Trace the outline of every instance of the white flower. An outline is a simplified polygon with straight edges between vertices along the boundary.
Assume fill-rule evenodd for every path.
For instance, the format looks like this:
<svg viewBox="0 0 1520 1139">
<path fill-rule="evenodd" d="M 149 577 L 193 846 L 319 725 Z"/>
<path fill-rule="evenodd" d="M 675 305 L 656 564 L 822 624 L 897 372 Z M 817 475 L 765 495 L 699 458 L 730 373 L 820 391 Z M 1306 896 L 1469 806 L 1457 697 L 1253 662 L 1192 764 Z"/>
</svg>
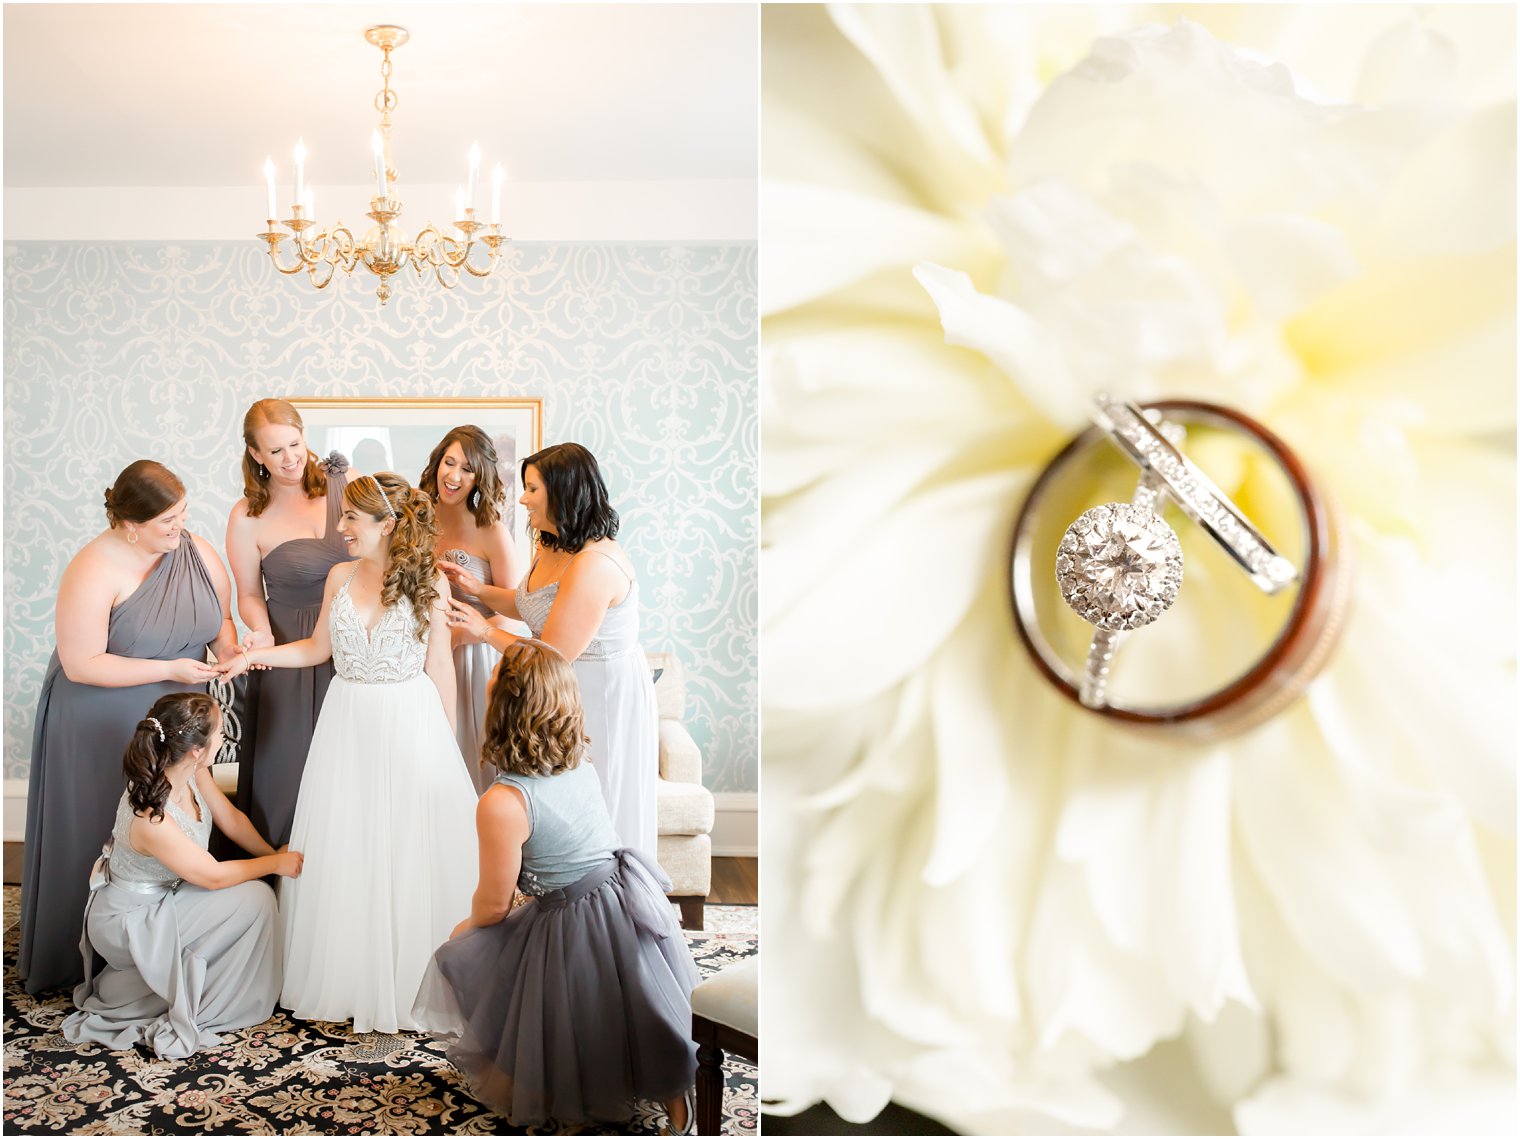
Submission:
<svg viewBox="0 0 1520 1139">
<path fill-rule="evenodd" d="M 825 1097 L 847 1118 L 866 1119 L 891 1097 L 964 1130 L 1386 1131 L 1513 1130 L 1514 1002 L 1514 14 L 1511 9 L 1187 8 L 1214 30 L 1151 9 L 990 7 L 767 8 L 765 18 L 764 752 L 767 945 L 765 1097 L 788 1111 Z M 1192 395 L 1248 410 L 1286 438 L 1348 513 L 1357 553 L 1354 611 L 1337 656 L 1303 701 L 1252 733 L 1207 746 L 1123 734 L 1063 703 L 1034 672 L 1011 633 L 1005 586 L 1008 527 L 1027 485 L 1101 388 L 1132 397 Z M 1145 653 L 1209 662 L 1198 624 L 1169 618 L 1146 632 Z"/>
</svg>

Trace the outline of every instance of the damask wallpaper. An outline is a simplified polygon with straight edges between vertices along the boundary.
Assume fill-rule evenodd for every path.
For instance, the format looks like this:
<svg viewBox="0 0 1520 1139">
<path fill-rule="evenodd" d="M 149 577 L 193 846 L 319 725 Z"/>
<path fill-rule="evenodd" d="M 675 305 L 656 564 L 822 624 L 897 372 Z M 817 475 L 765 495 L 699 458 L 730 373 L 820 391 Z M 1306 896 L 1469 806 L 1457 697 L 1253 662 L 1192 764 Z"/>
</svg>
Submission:
<svg viewBox="0 0 1520 1139">
<path fill-rule="evenodd" d="M 403 281 L 384 310 L 360 275 L 315 293 L 305 282 L 276 280 L 261 246 L 247 243 L 15 242 L 5 245 L 5 776 L 26 777 L 36 697 L 51 647 L 55 583 L 74 551 L 103 527 L 102 492 L 122 467 L 139 456 L 164 460 L 188 485 L 191 527 L 222 546 L 227 513 L 237 497 L 241 418 L 249 403 L 263 396 L 542 396 L 545 442 L 579 440 L 598 456 L 624 523 L 620 537 L 642 575 L 642 632 L 647 649 L 676 652 L 689 668 L 688 725 L 706 755 L 705 783 L 716 792 L 757 789 L 757 252 L 754 244 L 529 244 L 508 246 L 507 263 L 492 280 L 464 282 L 452 292 Z"/>
</svg>

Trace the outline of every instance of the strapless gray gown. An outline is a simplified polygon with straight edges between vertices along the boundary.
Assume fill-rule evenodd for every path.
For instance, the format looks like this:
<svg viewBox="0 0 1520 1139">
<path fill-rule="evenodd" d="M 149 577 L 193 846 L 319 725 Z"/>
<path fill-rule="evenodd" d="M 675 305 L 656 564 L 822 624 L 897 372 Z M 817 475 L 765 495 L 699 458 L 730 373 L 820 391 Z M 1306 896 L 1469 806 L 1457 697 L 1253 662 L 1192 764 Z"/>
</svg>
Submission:
<svg viewBox="0 0 1520 1139">
<path fill-rule="evenodd" d="M 238 772 L 237 804 L 249 817 L 257 831 L 277 847 L 289 841 L 297 797 L 313 731 L 334 671 L 330 661 L 306 668 L 273 669 L 251 674 L 252 738 L 244 744 Z M 278 645 L 307 638 L 315 629 L 328 573 L 333 565 L 350 559 L 338 531 L 347 464 L 327 460 L 326 527 L 323 538 L 299 538 L 282 543 L 262 559 L 261 568 L 272 632 Z"/>
<path fill-rule="evenodd" d="M 501 653 L 489 644 L 482 642 L 456 647 L 453 652 L 456 681 L 456 736 L 469 774 L 478 796 L 491 786 L 497 774 L 495 767 L 480 768 L 479 758 L 486 704 L 486 691 L 489 681 L 501 659 Z M 441 550 L 439 556 L 463 567 L 488 585 L 494 584 L 488 560 L 455 548 Z M 451 595 L 457 600 L 474 608 L 489 620 L 496 613 L 476 597 L 451 584 Z"/>
<path fill-rule="evenodd" d="M 28 788 L 18 970 L 31 994 L 82 980 L 79 941 L 91 867 L 112 827 L 116 807 L 124 788 L 123 757 L 135 727 L 161 695 L 179 691 L 204 691 L 204 686 L 167 681 L 126 687 L 99 687 L 68 680 L 54 651 L 47 667 L 38 704 Z M 212 582 L 188 530 L 177 549 L 164 555 L 140 586 L 110 612 L 106 650 L 113 655 L 155 660 L 202 659 L 222 626 L 223 612 Z"/>
</svg>

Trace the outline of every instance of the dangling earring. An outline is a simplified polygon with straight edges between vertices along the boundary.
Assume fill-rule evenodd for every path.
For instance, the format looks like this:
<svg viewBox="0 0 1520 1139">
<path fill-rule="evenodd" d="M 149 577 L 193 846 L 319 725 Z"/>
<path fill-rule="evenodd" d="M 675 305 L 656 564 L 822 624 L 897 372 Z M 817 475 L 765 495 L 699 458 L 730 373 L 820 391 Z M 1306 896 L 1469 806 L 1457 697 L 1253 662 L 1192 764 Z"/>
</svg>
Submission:
<svg viewBox="0 0 1520 1139">
<path fill-rule="evenodd" d="M 472 490 L 469 496 L 468 503 L 469 507 L 473 510 L 478 504 L 480 496 L 480 490 L 477 488 Z"/>
<path fill-rule="evenodd" d="M 267 480 L 268 476 L 267 468 L 261 463 L 259 465 L 259 478 Z"/>
<path fill-rule="evenodd" d="M 138 534 L 136 530 L 128 528 L 127 539 L 128 544 L 137 544 L 138 540 Z"/>
</svg>

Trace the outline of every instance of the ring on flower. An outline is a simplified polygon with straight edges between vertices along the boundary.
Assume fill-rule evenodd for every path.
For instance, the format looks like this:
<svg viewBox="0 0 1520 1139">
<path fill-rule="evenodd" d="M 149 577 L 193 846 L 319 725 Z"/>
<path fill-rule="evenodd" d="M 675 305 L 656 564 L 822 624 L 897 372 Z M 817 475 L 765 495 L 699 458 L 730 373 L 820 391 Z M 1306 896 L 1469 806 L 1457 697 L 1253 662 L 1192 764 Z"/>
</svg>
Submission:
<svg viewBox="0 0 1520 1139">
<path fill-rule="evenodd" d="M 1277 553 L 1263 535 L 1201 470 L 1185 457 L 1167 437 L 1156 418 L 1148 417 L 1138 406 L 1100 394 L 1095 397 L 1094 421 L 1124 453 L 1158 481 L 1181 510 L 1219 543 L 1265 593 L 1274 594 L 1292 583 L 1299 575 L 1292 563 Z"/>
<path fill-rule="evenodd" d="M 1100 473 L 1109 430 L 1100 422 L 1080 433 L 1054 456 L 1034 482 L 1015 522 L 1010 551 L 1010 587 L 1015 630 L 1037 669 L 1064 697 L 1120 724 L 1218 738 L 1258 724 L 1292 702 L 1326 663 L 1343 627 L 1351 590 L 1352 564 L 1337 510 L 1286 444 L 1254 419 L 1226 407 L 1198 401 L 1170 400 L 1135 409 L 1176 454 L 1181 425 L 1206 427 L 1267 460 L 1252 465 L 1264 491 L 1280 494 L 1295 514 L 1302 530 L 1288 545 L 1301 570 L 1288 582 L 1269 590 L 1270 574 L 1251 574 L 1254 589 L 1241 580 L 1237 599 L 1228 587 L 1233 574 L 1211 577 L 1206 561 L 1191 576 L 1209 585 L 1188 608 L 1215 603 L 1228 615 L 1239 604 L 1240 625 L 1221 624 L 1214 613 L 1202 627 L 1219 638 L 1195 647 L 1220 660 L 1217 669 L 1181 668 L 1175 697 L 1138 703 L 1109 696 L 1103 683 L 1117 637 L 1165 611 L 1165 591 L 1140 582 L 1166 582 L 1165 558 L 1129 511 L 1138 506 L 1144 519 L 1161 495 L 1173 496 L 1168 474 L 1188 494 L 1188 485 L 1158 460 L 1146 466 L 1133 503 L 1094 508 L 1128 523 L 1114 531 L 1095 531 L 1087 512 L 1063 532 L 1058 518 L 1079 500 L 1084 483 Z M 1094 605 L 1107 574 L 1107 587 L 1129 586 L 1133 613 L 1110 598 L 1117 628 L 1085 637 L 1086 659 L 1076 657 L 1075 630 L 1063 626 L 1062 611 Z M 1086 572 L 1100 580 L 1085 586 L 1056 579 L 1060 591 L 1040 587 L 1074 530 L 1088 550 L 1065 549 L 1072 564 L 1087 556 Z M 1231 517 L 1240 513 L 1214 484 L 1193 476 L 1191 485 L 1217 495 Z M 1224 539 L 1228 526 L 1210 527 L 1230 566 L 1243 564 Z M 1154 694 L 1158 674 L 1136 670 L 1145 687 Z M 1272 558 L 1280 557 L 1254 527 L 1250 529 Z M 1178 641 L 1185 661 L 1203 660 Z M 1265 621 L 1248 618 L 1247 595 L 1260 599 L 1249 611 Z M 1204 502 L 1195 492 L 1195 510 Z"/>
<path fill-rule="evenodd" d="M 1058 548 L 1055 571 L 1064 601 L 1095 628 L 1078 695 L 1083 706 L 1100 709 L 1105 701 L 1108 674 L 1114 652 L 1127 633 L 1155 621 L 1174 602 L 1182 580 L 1183 560 L 1180 542 L 1171 527 L 1147 505 L 1140 503 L 1108 503 L 1085 511 L 1067 530 Z M 1137 498 L 1148 489 L 1143 483 Z"/>
</svg>

